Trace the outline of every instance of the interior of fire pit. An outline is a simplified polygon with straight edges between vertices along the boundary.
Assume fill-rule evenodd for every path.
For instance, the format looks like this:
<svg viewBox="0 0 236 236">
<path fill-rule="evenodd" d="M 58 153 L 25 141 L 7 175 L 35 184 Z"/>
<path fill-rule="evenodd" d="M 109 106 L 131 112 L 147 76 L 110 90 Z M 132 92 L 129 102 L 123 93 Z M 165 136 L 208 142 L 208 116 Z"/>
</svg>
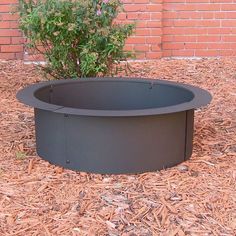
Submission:
<svg viewBox="0 0 236 236">
<path fill-rule="evenodd" d="M 56 84 L 52 86 L 49 85 L 39 89 L 35 93 L 35 97 L 44 102 L 60 106 L 83 109 L 104 110 L 133 110 L 154 108 L 158 108 L 176 105 L 191 101 L 194 97 L 194 95 L 191 91 L 179 86 L 158 83 L 127 81 L 122 81 L 97 81 L 66 83 Z"/>
</svg>

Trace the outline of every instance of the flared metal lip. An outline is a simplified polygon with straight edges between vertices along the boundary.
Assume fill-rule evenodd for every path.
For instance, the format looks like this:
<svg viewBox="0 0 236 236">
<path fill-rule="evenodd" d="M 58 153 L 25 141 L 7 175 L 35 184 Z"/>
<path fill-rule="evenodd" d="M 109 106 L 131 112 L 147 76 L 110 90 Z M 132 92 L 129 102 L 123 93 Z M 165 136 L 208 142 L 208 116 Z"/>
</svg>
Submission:
<svg viewBox="0 0 236 236">
<path fill-rule="evenodd" d="M 21 102 L 32 107 L 53 112 L 66 114 L 71 115 L 87 116 L 106 117 L 120 117 L 143 116 L 158 115 L 174 113 L 189 110 L 195 109 L 206 105 L 210 103 L 212 99 L 211 94 L 207 91 L 198 87 L 186 84 L 164 80 L 143 78 L 126 78 L 107 77 L 103 78 L 85 78 L 73 80 L 74 79 L 54 80 L 44 82 L 40 82 L 29 86 L 20 90 L 17 94 L 17 99 Z M 39 90 L 49 86 L 52 87 L 57 85 L 61 85 L 69 83 L 88 83 L 93 81 L 106 82 L 120 82 L 145 83 L 151 86 L 159 85 L 172 86 L 185 90 L 187 90 L 193 94 L 193 99 L 187 102 L 181 103 L 174 105 L 163 107 L 142 109 L 128 110 L 105 110 L 87 109 L 83 109 L 68 107 L 47 103 L 35 97 L 35 93 Z"/>
</svg>

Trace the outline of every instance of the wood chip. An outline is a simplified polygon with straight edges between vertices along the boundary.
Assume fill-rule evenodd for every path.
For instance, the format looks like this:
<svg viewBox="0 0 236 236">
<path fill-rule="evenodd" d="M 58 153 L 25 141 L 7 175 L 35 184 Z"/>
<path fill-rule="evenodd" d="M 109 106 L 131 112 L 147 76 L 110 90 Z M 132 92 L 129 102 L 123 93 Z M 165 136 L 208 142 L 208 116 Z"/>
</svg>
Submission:
<svg viewBox="0 0 236 236">
<path fill-rule="evenodd" d="M 111 235 L 128 236 L 149 235 L 158 236 L 173 235 L 178 236 L 193 235 L 219 235 L 230 236 L 235 235 L 236 220 L 236 112 L 235 108 L 236 100 L 236 58 L 223 58 L 219 59 L 183 60 L 169 60 L 165 59 L 149 62 L 131 62 L 132 72 L 131 77 L 145 77 L 176 81 L 193 85 L 209 90 L 213 96 L 212 102 L 206 107 L 199 109 L 195 112 L 195 126 L 193 152 L 191 159 L 175 167 L 160 171 L 133 175 L 103 175 L 67 170 L 50 164 L 37 156 L 35 148 L 34 118 L 33 109 L 19 103 L 15 97 L 18 90 L 32 83 L 42 81 L 43 77 L 40 71 L 32 65 L 25 65 L 19 61 L 0 62 L 0 191 L 0 235 L 8 236 L 43 235 L 71 235 L 76 236 Z"/>
</svg>

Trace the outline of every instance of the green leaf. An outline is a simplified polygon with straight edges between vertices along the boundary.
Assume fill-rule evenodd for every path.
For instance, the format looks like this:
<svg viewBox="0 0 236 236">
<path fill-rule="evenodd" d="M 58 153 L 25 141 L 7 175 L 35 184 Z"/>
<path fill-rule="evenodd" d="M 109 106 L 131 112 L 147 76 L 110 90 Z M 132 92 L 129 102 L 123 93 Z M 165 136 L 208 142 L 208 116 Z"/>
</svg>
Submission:
<svg viewBox="0 0 236 236">
<path fill-rule="evenodd" d="M 123 50 L 126 40 L 133 32 L 134 24 L 119 25 L 114 24 L 114 20 L 119 12 L 122 10 L 122 4 L 120 0 L 112 0 L 104 4 L 101 0 L 79 0 L 75 1 L 69 0 L 19 0 L 20 26 L 25 35 L 28 39 L 28 47 L 35 50 L 39 54 L 43 54 L 47 63 L 44 68 L 45 73 L 56 78 L 76 78 L 112 74 L 115 62 L 127 59 L 131 55 Z"/>
</svg>

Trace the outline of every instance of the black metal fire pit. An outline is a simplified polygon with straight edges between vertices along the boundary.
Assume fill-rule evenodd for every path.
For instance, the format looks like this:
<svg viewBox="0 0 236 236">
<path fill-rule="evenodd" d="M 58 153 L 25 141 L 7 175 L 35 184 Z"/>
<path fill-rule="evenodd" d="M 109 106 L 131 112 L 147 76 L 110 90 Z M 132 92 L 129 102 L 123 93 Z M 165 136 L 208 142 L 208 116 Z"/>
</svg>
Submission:
<svg viewBox="0 0 236 236">
<path fill-rule="evenodd" d="M 173 166 L 190 158 L 192 151 L 192 146 L 194 115 L 194 109 L 207 104 L 211 101 L 211 96 L 207 91 L 189 85 L 157 80 L 112 78 L 96 79 L 89 79 L 50 81 L 32 85 L 18 92 L 17 97 L 21 102 L 34 107 L 37 150 L 38 155 L 52 163 L 71 169 L 99 173 L 138 173 L 148 171 L 153 171 Z"/>
</svg>

